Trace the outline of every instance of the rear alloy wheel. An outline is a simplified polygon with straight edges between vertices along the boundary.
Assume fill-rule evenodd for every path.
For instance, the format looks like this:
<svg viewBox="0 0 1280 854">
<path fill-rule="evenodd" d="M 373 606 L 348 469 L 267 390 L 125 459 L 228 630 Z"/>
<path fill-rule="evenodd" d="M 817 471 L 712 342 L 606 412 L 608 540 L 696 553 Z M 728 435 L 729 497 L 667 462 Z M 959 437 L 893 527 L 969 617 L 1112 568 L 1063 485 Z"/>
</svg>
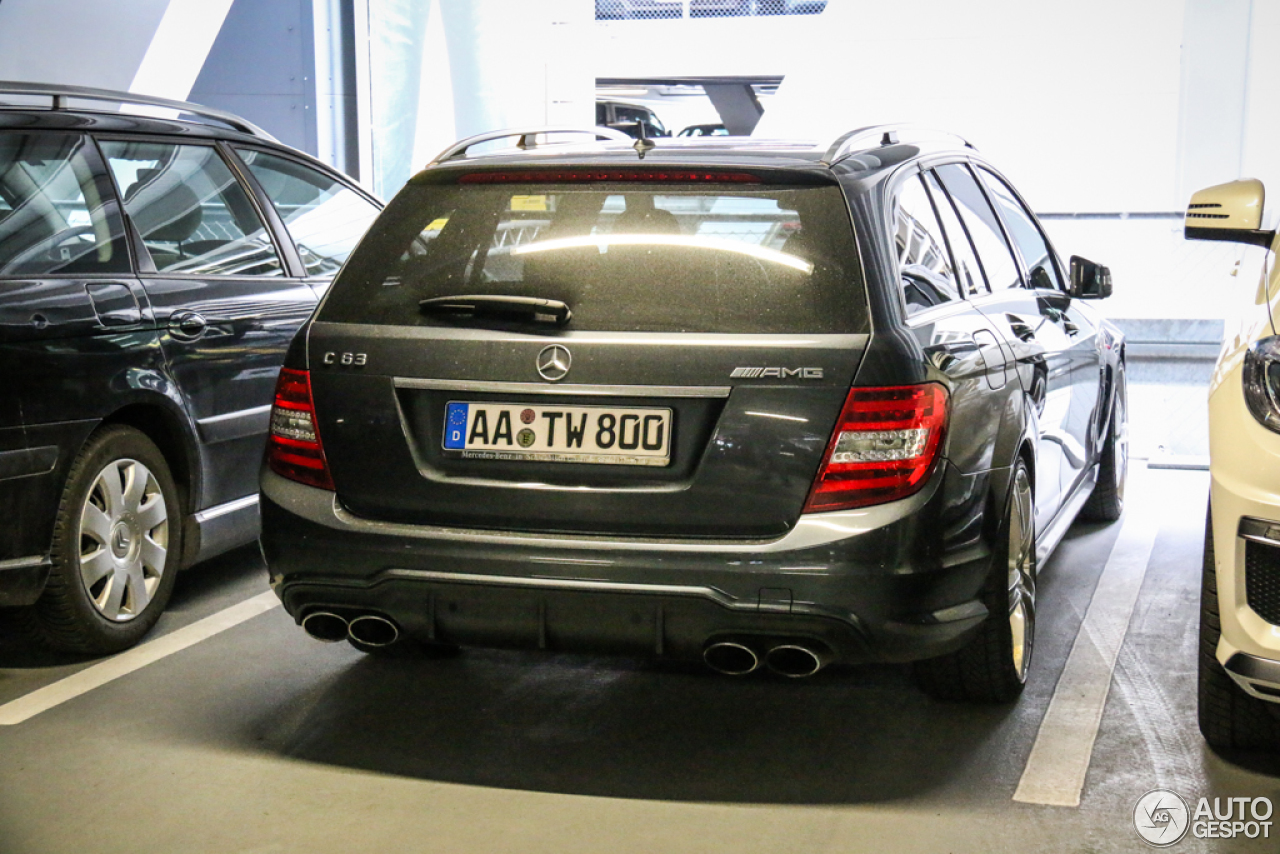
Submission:
<svg viewBox="0 0 1280 854">
<path fill-rule="evenodd" d="M 1221 633 L 1220 612 L 1216 580 L 1216 565 L 1210 514 L 1206 527 L 1202 576 L 1202 592 L 1200 614 L 1198 684 L 1198 723 L 1203 736 L 1210 746 L 1220 749 L 1256 749 L 1280 751 L 1280 705 L 1274 705 L 1246 694 L 1227 673 L 1217 658 L 1216 652 Z"/>
<path fill-rule="evenodd" d="M 1033 495 L 1030 478 L 1025 463 L 1019 460 L 1015 467 L 1001 539 L 983 594 L 983 601 L 990 613 L 975 637 L 964 647 L 954 653 L 916 663 L 915 674 L 921 689 L 937 699 L 983 703 L 1003 703 L 1015 700 L 1024 688 L 1034 647 L 1036 562 Z"/>
<path fill-rule="evenodd" d="M 51 575 L 41 599 L 27 610 L 23 622 L 40 641 L 60 650 L 107 655 L 133 645 L 155 624 L 170 597 L 181 551 L 181 516 L 178 492 L 163 454 L 142 432 L 118 424 L 104 429 L 92 437 L 71 467 L 55 521 Z"/>
<path fill-rule="evenodd" d="M 1110 429 L 1101 449 L 1097 482 L 1089 498 L 1081 510 L 1081 518 L 1088 520 L 1109 522 L 1118 520 L 1123 510 L 1125 483 L 1127 475 L 1128 450 L 1127 389 L 1124 370 L 1120 370 L 1117 375 L 1117 382 Z"/>
</svg>

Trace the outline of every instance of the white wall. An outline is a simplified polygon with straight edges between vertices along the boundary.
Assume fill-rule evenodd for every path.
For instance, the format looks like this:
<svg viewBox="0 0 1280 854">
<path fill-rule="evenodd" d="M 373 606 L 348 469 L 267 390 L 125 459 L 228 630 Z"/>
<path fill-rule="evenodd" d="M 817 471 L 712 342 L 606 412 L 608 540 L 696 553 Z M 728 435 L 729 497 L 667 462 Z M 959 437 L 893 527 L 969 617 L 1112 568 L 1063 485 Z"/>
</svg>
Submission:
<svg viewBox="0 0 1280 854">
<path fill-rule="evenodd" d="M 169 5 L 169 0 L 129 0 L 128 24 L 121 23 L 118 4 L 101 0 L 1 0 L 0 5 L 0 80 L 25 81 L 128 90 Z"/>
<path fill-rule="evenodd" d="M 555 123 L 589 127 L 593 121 L 594 79 L 584 47 L 593 36 L 594 0 L 362 0 L 369 30 L 370 119 L 369 136 L 375 192 L 389 198 L 407 179 L 455 139 L 498 128 L 540 126 Z"/>
</svg>

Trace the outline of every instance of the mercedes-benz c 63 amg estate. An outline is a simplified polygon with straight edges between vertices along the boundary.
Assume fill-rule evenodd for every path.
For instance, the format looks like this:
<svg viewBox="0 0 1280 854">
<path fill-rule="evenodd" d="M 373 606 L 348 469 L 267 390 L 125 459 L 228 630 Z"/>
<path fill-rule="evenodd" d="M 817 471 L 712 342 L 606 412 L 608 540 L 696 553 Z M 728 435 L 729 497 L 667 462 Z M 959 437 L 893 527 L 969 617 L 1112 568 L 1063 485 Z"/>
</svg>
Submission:
<svg viewBox="0 0 1280 854">
<path fill-rule="evenodd" d="M 1064 266 L 1026 203 L 970 145 L 949 135 L 879 127 L 854 131 L 827 145 L 717 138 L 536 144 L 547 137 L 525 130 L 514 148 L 480 156 L 469 150 L 499 133 L 459 142 L 406 184 L 368 233 L 289 352 L 277 389 L 262 484 L 263 548 L 273 585 L 289 613 L 313 636 L 377 651 L 407 642 L 582 651 L 703 660 L 719 672 L 743 674 L 762 668 L 798 678 L 834 662 L 913 662 L 922 687 L 937 697 L 1001 703 L 1022 691 L 1035 642 L 1037 570 L 1079 512 L 1109 520 L 1120 514 L 1126 466 L 1124 339 L 1089 303 L 1110 293 L 1108 269 L 1077 257 Z"/>
</svg>

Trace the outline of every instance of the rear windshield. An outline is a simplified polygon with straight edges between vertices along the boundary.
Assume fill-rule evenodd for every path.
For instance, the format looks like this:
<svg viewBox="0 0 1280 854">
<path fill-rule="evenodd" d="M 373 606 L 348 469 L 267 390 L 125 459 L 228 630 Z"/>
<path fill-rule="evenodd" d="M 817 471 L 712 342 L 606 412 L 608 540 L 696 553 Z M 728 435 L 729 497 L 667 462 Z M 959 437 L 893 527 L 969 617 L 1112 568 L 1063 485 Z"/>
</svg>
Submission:
<svg viewBox="0 0 1280 854">
<path fill-rule="evenodd" d="M 324 321 L 428 326 L 493 325 L 499 322 L 483 316 L 454 318 L 419 311 L 421 299 L 481 294 L 562 300 L 573 314 L 567 328 L 597 331 L 646 331 L 720 333 L 850 333 L 867 329 L 866 308 L 849 215 L 838 187 L 605 184 L 585 185 L 409 185 L 383 213 L 340 274 L 319 316 Z"/>
</svg>

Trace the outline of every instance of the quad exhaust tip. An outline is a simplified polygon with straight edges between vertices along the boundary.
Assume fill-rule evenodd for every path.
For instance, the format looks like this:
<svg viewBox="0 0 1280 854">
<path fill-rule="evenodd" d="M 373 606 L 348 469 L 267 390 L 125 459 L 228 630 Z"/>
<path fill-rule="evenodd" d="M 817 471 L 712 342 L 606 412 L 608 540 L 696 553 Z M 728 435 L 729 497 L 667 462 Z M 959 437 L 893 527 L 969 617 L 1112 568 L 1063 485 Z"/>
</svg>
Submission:
<svg viewBox="0 0 1280 854">
<path fill-rule="evenodd" d="M 756 670 L 760 664 L 759 656 L 749 647 L 740 643 L 728 641 L 722 641 L 710 644 L 704 650 L 703 657 L 708 666 L 720 673 L 728 675 L 746 675 Z"/>
<path fill-rule="evenodd" d="M 332 643 L 350 639 L 369 647 L 381 647 L 390 645 L 399 639 L 399 630 L 393 622 L 379 615 L 367 614 L 357 616 L 349 620 L 341 615 L 326 611 L 318 611 L 310 614 L 302 620 L 301 625 L 308 635 L 317 640 L 328 643 Z"/>
<path fill-rule="evenodd" d="M 394 643 L 399 637 L 399 630 L 393 622 L 383 617 L 372 614 L 359 616 L 350 621 L 347 631 L 350 638 L 369 647 L 383 647 Z"/>
<path fill-rule="evenodd" d="M 341 616 L 330 612 L 318 611 L 310 614 L 302 620 L 302 627 L 308 635 L 317 640 L 328 643 L 338 642 L 347 639 L 349 630 L 347 620 Z"/>
<path fill-rule="evenodd" d="M 719 673 L 738 676 L 750 674 L 763 667 L 776 674 L 790 678 L 801 678 L 814 675 L 832 661 L 833 656 L 824 646 L 799 640 L 780 643 L 775 639 L 739 639 L 711 642 L 704 648 L 703 657 L 707 665 Z M 768 650 L 762 653 L 756 650 Z"/>
<path fill-rule="evenodd" d="M 816 675 L 830 660 L 829 654 L 805 645 L 797 644 L 780 644 L 771 648 L 765 656 L 765 666 L 773 672 L 789 678 L 800 678 Z"/>
</svg>

